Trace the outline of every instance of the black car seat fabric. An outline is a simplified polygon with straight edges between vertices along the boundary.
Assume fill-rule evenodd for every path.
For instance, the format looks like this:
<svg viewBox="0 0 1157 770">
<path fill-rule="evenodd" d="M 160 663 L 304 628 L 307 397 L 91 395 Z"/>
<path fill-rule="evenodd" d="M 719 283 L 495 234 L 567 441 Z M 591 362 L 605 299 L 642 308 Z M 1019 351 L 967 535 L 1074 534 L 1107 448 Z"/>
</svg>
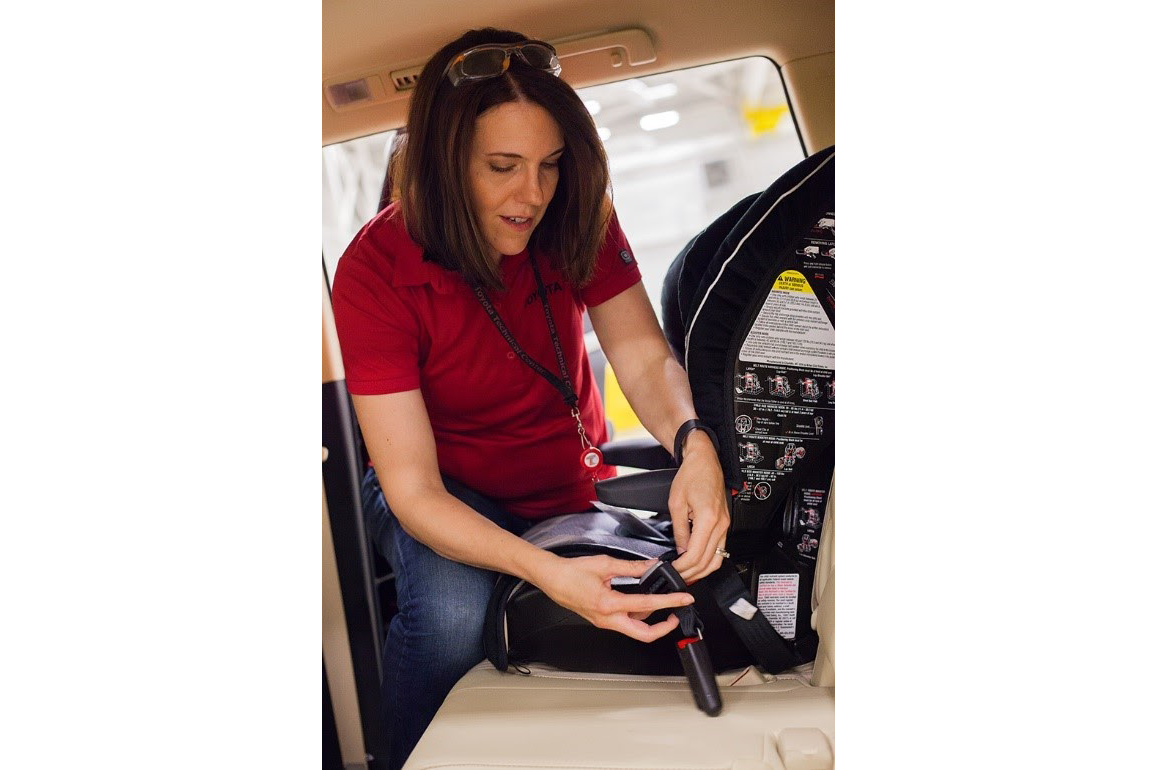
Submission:
<svg viewBox="0 0 1157 770">
<path fill-rule="evenodd" d="M 691 633 L 689 629 L 677 629 L 666 643 L 644 643 L 614 631 L 597 628 L 577 614 L 558 605 L 534 586 L 509 574 L 498 577 L 485 618 L 484 642 L 487 658 L 499 670 L 535 661 L 571 671 L 665 675 L 686 673 L 679 651 L 685 644 L 673 644 Z M 608 555 L 625 560 L 674 560 L 677 556 L 670 518 L 641 519 L 626 510 L 612 510 L 572 514 L 546 519 L 524 533 L 523 539 L 560 556 Z M 692 622 L 706 646 L 708 659 L 715 670 L 736 669 L 758 661 L 775 674 L 801 662 L 766 623 L 749 625 L 727 617 L 728 608 L 741 599 L 754 610 L 754 606 L 740 581 L 729 582 L 727 572 L 721 569 L 687 589 L 696 597 Z M 623 578 L 614 587 L 628 594 L 642 590 L 637 580 Z M 652 622 L 664 619 L 670 610 L 657 611 Z"/>
<path fill-rule="evenodd" d="M 580 616 L 556 604 L 535 587 L 511 575 L 500 575 L 491 596 L 484 633 L 484 645 L 488 660 L 499 670 L 524 662 L 543 662 L 573 671 L 617 673 L 676 674 L 681 670 L 674 647 L 656 660 L 651 653 L 659 649 L 616 632 L 596 628 Z M 669 531 L 629 514 L 596 512 L 563 515 L 544 520 L 527 531 L 522 538 L 544 549 L 568 557 L 604 554 L 627 560 L 669 559 L 674 556 L 674 543 Z"/>
<path fill-rule="evenodd" d="M 662 326 L 679 364 L 685 366 L 685 324 L 683 319 L 690 316 L 690 307 L 701 280 L 723 241 L 760 195 L 755 193 L 741 200 L 691 240 L 672 262 L 668 269 L 661 292 L 661 314 Z"/>
<path fill-rule="evenodd" d="M 697 413 L 719 436 L 721 465 L 732 492 L 732 522 L 726 545 L 738 570 L 766 616 L 802 659 L 814 657 L 816 637 L 810 626 L 810 603 L 819 539 L 834 466 L 835 398 L 834 332 L 835 322 L 835 150 L 833 146 L 804 159 L 761 193 L 744 198 L 689 242 L 669 268 L 662 293 L 664 329 L 671 346 L 687 370 Z M 663 495 L 640 473 L 598 485 L 602 502 L 636 508 Z"/>
<path fill-rule="evenodd" d="M 834 466 L 835 400 L 834 332 L 835 328 L 835 147 L 830 147 L 801 161 L 749 204 L 711 255 L 700 244 L 710 227 L 681 255 L 678 323 L 666 331 L 671 338 L 682 332 L 685 360 L 697 412 L 720 436 L 722 469 L 734 493 L 728 548 L 738 561 L 747 558 L 751 590 L 784 639 L 794 640 L 801 655 L 814 655 L 815 634 L 810 629 L 810 601 L 819 538 Z"/>
</svg>

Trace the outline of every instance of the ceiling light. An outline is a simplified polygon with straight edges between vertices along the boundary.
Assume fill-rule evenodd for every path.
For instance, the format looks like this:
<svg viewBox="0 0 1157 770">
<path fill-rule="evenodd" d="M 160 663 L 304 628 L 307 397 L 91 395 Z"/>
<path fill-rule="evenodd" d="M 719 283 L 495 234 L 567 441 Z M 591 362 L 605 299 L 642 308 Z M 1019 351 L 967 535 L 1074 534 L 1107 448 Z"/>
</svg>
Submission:
<svg viewBox="0 0 1157 770">
<path fill-rule="evenodd" d="M 678 86 L 674 83 L 666 83 L 647 88 L 643 94 L 647 98 L 653 100 L 674 96 L 678 91 Z"/>
<path fill-rule="evenodd" d="M 640 128 L 647 131 L 655 130 L 672 126 L 678 123 L 679 119 L 679 113 L 673 110 L 656 113 L 653 113 L 642 116 L 639 121 Z"/>
<path fill-rule="evenodd" d="M 601 109 L 601 106 L 599 102 L 595 100 L 584 100 L 584 104 L 588 111 L 592 116 L 597 115 Z"/>
<path fill-rule="evenodd" d="M 598 127 L 597 130 L 599 136 L 604 142 L 608 139 L 611 134 L 609 128 L 603 127 Z"/>
</svg>

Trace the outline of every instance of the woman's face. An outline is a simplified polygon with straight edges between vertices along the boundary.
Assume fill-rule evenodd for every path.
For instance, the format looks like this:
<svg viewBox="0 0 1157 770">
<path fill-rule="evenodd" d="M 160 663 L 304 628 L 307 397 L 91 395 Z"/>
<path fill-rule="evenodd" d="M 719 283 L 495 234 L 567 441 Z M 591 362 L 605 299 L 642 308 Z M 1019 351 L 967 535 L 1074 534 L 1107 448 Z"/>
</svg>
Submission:
<svg viewBox="0 0 1157 770">
<path fill-rule="evenodd" d="M 555 192 L 559 176 L 559 159 L 564 149 L 561 130 L 551 115 L 539 105 L 525 102 L 507 102 L 488 110 L 477 119 L 469 163 L 470 176 L 469 187 L 475 215 L 496 263 L 505 255 L 516 255 L 525 249 L 534 229 L 541 220 Z"/>
</svg>

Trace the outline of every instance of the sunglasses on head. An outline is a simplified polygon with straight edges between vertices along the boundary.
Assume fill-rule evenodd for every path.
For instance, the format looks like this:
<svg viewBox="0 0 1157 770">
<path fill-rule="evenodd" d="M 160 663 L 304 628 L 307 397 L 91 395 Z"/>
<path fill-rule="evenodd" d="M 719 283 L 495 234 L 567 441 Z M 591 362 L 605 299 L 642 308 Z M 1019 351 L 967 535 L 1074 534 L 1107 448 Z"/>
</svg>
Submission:
<svg viewBox="0 0 1157 770">
<path fill-rule="evenodd" d="M 485 44 L 466 50 L 452 59 L 443 74 L 455 87 L 463 82 L 482 80 L 499 76 L 505 73 L 510 65 L 512 53 L 517 55 L 526 66 L 557 75 L 562 71 L 555 49 L 547 43 L 533 40 L 515 44 Z"/>
</svg>

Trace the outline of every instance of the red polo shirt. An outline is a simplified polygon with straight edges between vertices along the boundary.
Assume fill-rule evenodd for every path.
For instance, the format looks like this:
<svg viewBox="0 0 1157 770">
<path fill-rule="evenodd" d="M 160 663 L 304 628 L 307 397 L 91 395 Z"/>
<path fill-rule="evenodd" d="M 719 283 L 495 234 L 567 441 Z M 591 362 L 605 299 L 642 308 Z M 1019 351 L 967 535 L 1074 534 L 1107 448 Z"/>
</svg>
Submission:
<svg viewBox="0 0 1157 770">
<path fill-rule="evenodd" d="M 439 470 L 493 499 L 517 515 L 532 519 L 589 509 L 594 487 L 579 463 L 581 446 L 573 418 L 560 393 L 515 355 L 461 275 L 422 260 L 422 250 L 408 235 L 394 204 L 363 226 L 340 260 L 333 280 L 333 307 L 349 392 L 365 396 L 421 389 L 436 441 Z M 642 279 L 617 218 L 613 218 L 599 256 L 595 275 L 589 286 L 576 291 L 543 255 L 536 255 L 588 438 L 596 445 L 606 440 L 604 411 L 584 345 L 582 315 L 585 307 L 599 305 Z M 493 305 L 519 345 L 540 365 L 557 375 L 558 364 L 527 252 L 502 258 L 502 277 L 506 291 L 488 291 Z M 603 467 L 602 478 L 614 475 L 613 468 Z"/>
</svg>

